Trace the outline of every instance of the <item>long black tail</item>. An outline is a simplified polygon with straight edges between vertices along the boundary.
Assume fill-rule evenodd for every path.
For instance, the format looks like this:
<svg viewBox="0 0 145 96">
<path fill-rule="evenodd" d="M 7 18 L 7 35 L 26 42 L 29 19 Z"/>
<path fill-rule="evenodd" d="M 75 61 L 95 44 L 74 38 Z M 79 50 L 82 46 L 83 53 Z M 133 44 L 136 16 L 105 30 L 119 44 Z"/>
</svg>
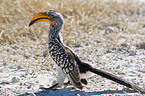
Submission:
<svg viewBox="0 0 145 96">
<path fill-rule="evenodd" d="M 89 71 L 99 75 L 106 78 L 116 82 L 120 84 L 128 87 L 140 92 L 145 92 L 145 89 L 141 88 L 140 87 L 136 85 L 121 78 L 107 72 L 94 68 L 87 64 L 85 64 L 87 68 Z"/>
<path fill-rule="evenodd" d="M 116 82 L 120 84 L 128 87 L 140 92 L 144 92 L 145 94 L 145 89 L 141 88 L 140 87 L 136 85 L 121 78 L 107 72 L 94 68 L 90 65 L 80 60 L 79 57 L 72 52 L 72 54 L 73 54 L 76 61 L 79 67 L 80 73 L 86 73 L 88 71 L 92 72 L 96 74 L 106 78 Z"/>
</svg>

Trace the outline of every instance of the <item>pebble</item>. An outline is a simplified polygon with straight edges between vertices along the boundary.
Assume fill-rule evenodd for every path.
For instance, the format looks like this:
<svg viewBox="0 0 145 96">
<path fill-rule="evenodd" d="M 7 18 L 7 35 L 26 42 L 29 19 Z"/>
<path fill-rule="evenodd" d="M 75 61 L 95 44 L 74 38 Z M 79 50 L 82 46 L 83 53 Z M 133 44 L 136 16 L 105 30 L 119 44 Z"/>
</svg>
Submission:
<svg viewBox="0 0 145 96">
<path fill-rule="evenodd" d="M 111 27 L 106 28 L 105 33 L 110 33 L 115 31 L 115 28 L 110 26 Z"/>
<path fill-rule="evenodd" d="M 12 83 L 16 83 L 20 81 L 20 79 L 16 77 L 13 77 L 12 79 Z"/>
</svg>

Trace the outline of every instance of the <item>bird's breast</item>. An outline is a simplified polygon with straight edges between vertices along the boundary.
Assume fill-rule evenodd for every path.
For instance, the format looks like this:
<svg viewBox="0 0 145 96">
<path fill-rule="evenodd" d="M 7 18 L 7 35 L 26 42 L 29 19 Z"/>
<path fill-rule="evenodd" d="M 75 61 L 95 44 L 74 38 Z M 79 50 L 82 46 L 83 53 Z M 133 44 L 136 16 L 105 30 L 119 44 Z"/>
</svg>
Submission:
<svg viewBox="0 0 145 96">
<path fill-rule="evenodd" d="M 72 64 L 73 66 L 72 62 L 70 62 L 68 55 L 65 51 L 65 50 L 62 45 L 61 46 L 57 40 L 50 40 L 48 44 L 49 53 L 54 61 L 55 61 L 55 63 L 63 69 L 66 73 L 67 75 L 67 71 L 68 72 L 70 71 L 74 69 L 73 68 Z"/>
</svg>

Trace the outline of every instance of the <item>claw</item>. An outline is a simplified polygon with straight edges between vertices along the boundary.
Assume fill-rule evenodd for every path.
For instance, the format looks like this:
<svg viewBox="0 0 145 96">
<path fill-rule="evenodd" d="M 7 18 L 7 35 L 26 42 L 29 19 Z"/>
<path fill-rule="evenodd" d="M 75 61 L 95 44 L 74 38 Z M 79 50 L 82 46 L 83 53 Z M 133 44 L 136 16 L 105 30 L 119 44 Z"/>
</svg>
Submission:
<svg viewBox="0 0 145 96">
<path fill-rule="evenodd" d="M 40 87 L 40 89 L 42 89 L 43 91 L 47 91 L 54 90 L 52 91 L 59 90 L 54 88 L 48 87 L 50 88 Z"/>
<path fill-rule="evenodd" d="M 52 86 L 48 88 L 42 87 L 39 88 L 42 89 L 46 91 L 51 90 L 57 90 L 59 89 L 54 89 L 57 85 L 58 87 L 58 83 L 57 83 Z"/>
</svg>

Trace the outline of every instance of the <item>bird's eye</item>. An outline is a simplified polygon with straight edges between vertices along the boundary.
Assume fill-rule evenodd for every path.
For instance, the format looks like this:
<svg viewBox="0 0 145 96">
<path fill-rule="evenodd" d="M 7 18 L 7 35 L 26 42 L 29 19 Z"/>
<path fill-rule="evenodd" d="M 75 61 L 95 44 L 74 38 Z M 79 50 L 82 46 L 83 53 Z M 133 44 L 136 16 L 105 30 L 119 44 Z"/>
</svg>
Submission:
<svg viewBox="0 0 145 96">
<path fill-rule="evenodd" d="M 54 15 L 51 15 L 50 18 L 53 19 L 54 17 Z"/>
</svg>

